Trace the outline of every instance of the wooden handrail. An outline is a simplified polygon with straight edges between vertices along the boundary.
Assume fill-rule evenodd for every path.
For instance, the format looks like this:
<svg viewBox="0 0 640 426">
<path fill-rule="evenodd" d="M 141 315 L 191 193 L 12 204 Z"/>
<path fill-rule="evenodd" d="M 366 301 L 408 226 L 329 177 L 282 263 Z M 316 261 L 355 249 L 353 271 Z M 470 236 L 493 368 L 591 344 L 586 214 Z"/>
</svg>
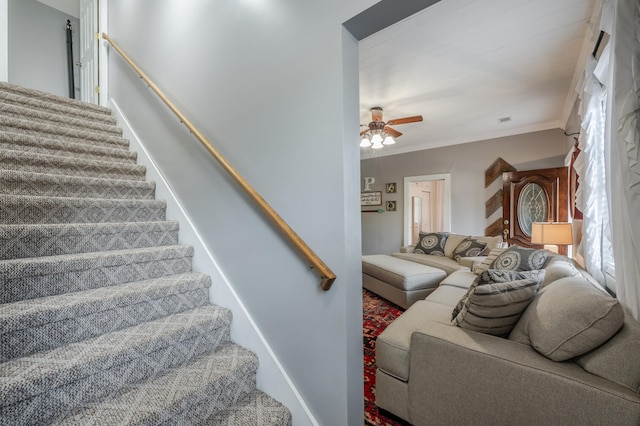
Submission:
<svg viewBox="0 0 640 426">
<path fill-rule="evenodd" d="M 295 232 L 262 197 L 214 147 L 202 134 L 148 77 L 106 33 L 102 33 L 102 38 L 109 42 L 110 44 L 161 99 L 196 138 L 240 186 L 284 235 L 298 250 L 319 274 L 321 278 L 320 286 L 325 291 L 329 290 L 336 278 L 335 274 Z"/>
</svg>

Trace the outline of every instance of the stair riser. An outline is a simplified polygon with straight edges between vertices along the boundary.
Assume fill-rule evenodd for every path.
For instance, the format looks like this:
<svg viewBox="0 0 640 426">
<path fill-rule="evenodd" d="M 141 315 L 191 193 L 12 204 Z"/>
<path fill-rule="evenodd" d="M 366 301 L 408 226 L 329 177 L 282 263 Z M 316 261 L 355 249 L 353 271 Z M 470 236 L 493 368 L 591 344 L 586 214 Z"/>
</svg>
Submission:
<svg viewBox="0 0 640 426">
<path fill-rule="evenodd" d="M 46 224 L 81 223 L 107 223 L 130 222 L 160 221 L 165 220 L 165 205 L 160 206 L 156 203 L 137 207 L 117 205 L 98 206 L 56 203 L 24 206 L 17 203 L 7 203 L 0 207 L 0 224 Z"/>
<path fill-rule="evenodd" d="M 119 168 L 115 167 L 107 167 L 98 165 L 86 167 L 78 164 L 60 164 L 58 165 L 35 161 L 29 162 L 18 163 L 18 158 L 14 161 L 7 161 L 3 159 L 0 163 L 0 169 L 7 170 L 45 174 L 63 176 L 83 176 L 91 178 L 126 180 L 132 180 L 143 181 L 146 171 L 144 167 L 139 166 L 131 167 L 131 166 Z M 112 163 L 116 165 L 119 163 Z"/>
<path fill-rule="evenodd" d="M 103 404 L 85 405 L 71 413 L 65 421 L 58 424 L 71 425 L 88 420 L 99 419 L 102 425 L 134 424 L 139 425 L 197 425 L 210 414 L 224 409 L 255 390 L 255 374 L 258 364 L 257 357 L 246 350 L 231 344 L 220 348 L 214 353 L 207 353 L 192 360 L 179 368 L 171 369 L 146 383 L 138 384 L 113 395 Z M 137 396 L 138 391 L 144 395 L 140 400 Z M 165 398 L 168 393 L 173 398 Z"/>
<path fill-rule="evenodd" d="M 20 131 L 2 130 L 0 125 L 0 144 L 4 143 L 22 145 L 26 147 L 57 149 L 64 152 L 104 152 L 109 153 L 115 151 L 122 151 L 121 154 L 127 153 L 132 154 L 129 150 L 129 141 L 123 138 L 118 138 L 112 141 L 105 142 L 86 140 L 66 140 L 63 138 L 53 138 L 41 135 L 30 135 Z"/>
<path fill-rule="evenodd" d="M 145 179 L 146 170 L 144 166 L 140 166 L 128 164 L 95 162 L 91 160 L 81 162 L 64 159 L 57 157 L 29 157 L 28 153 L 22 154 L 17 156 L 0 155 L 0 170 L 7 170 L 69 176 L 74 176 L 93 177 L 106 179 L 133 180 L 141 181 Z"/>
<path fill-rule="evenodd" d="M 290 412 L 280 403 L 259 390 L 254 390 L 235 405 L 226 410 L 217 412 L 212 416 L 203 421 L 199 426 L 231 426 L 250 425 L 271 426 L 291 426 L 292 422 L 292 418 Z"/>
<path fill-rule="evenodd" d="M 25 120 L 29 120 L 35 123 L 39 123 L 46 125 L 62 127 L 67 129 L 86 130 L 96 132 L 100 132 L 117 136 L 122 136 L 122 130 L 113 124 L 99 123 L 79 117 L 65 116 L 60 115 L 47 111 L 4 104 L 0 104 L 0 115 L 9 118 L 13 118 Z"/>
<path fill-rule="evenodd" d="M 255 389 L 256 377 L 256 370 L 248 367 L 242 369 L 234 376 L 225 377 L 220 383 L 211 384 L 202 394 L 196 395 L 188 401 L 182 404 L 180 408 L 184 407 L 184 410 L 168 410 L 162 413 L 162 416 L 153 417 L 142 423 L 149 426 L 157 425 L 170 426 L 177 424 L 199 424 L 214 414 L 236 404 L 243 397 Z"/>
<path fill-rule="evenodd" d="M 155 198 L 155 186 L 140 182 L 140 185 L 128 184 L 122 181 L 108 183 L 95 180 L 78 179 L 71 181 L 62 179 L 56 180 L 34 178 L 32 173 L 27 173 L 9 176 L 9 173 L 0 173 L 0 194 L 31 196 L 84 198 L 125 199 L 151 200 Z"/>
<path fill-rule="evenodd" d="M 192 256 L 186 256 L 170 259 L 162 259 L 122 265 L 97 267 L 96 269 L 76 270 L 45 275 L 29 276 L 23 276 L 18 278 L 0 279 L 0 303 L 8 303 L 23 300 L 78 291 L 122 284 L 130 282 L 136 282 L 159 277 L 191 272 L 192 268 Z"/>
<path fill-rule="evenodd" d="M 66 385 L 54 388 L 49 391 L 13 405 L 0 407 L 0 425 L 32 425 L 51 424 L 54 419 L 70 411 L 76 406 L 80 404 L 100 399 L 115 391 L 138 381 L 143 380 L 164 370 L 181 364 L 198 355 L 206 352 L 224 344 L 229 341 L 229 330 L 227 326 L 218 332 L 205 334 L 156 351 L 123 364 L 115 366 L 105 371 L 100 371 L 90 377 L 81 379 Z M 107 421 L 99 421 L 104 425 Z"/>
<path fill-rule="evenodd" d="M 8 121 L 0 116 L 0 132 L 20 133 L 26 135 L 76 143 L 88 143 L 99 146 L 115 148 L 128 146 L 128 142 L 120 137 L 109 135 L 105 135 L 94 132 L 60 128 L 55 126 L 45 126 L 27 122 L 22 125 L 18 126 Z"/>
<path fill-rule="evenodd" d="M 59 234 L 43 235 L 37 229 L 30 233 L 31 229 L 21 230 L 3 235 L 0 230 L 0 259 L 13 259 L 83 253 L 150 247 L 154 247 L 174 245 L 178 243 L 178 230 L 154 230 L 138 232 L 126 229 L 119 233 L 100 233 L 70 234 L 64 230 Z"/>
<path fill-rule="evenodd" d="M 84 315 L 4 334 L 1 336 L 0 357 L 0 362 L 4 362 L 15 357 L 27 356 L 37 352 L 53 349 L 67 344 L 76 342 L 166 316 L 202 306 L 208 303 L 208 288 L 200 288 L 183 293 L 165 295 L 164 297 L 122 306 L 117 306 L 119 301 L 112 301 L 113 307 Z M 86 306 L 85 309 L 100 309 L 102 306 Z"/>
<path fill-rule="evenodd" d="M 127 151 L 123 149 L 112 149 L 97 147 L 92 151 L 88 146 L 84 149 L 80 149 L 77 144 L 68 143 L 64 144 L 57 141 L 52 141 L 48 144 L 39 145 L 32 145 L 21 143 L 18 141 L 4 141 L 0 140 L 0 150 L 10 150 L 20 152 L 60 156 L 83 160 L 93 160 L 123 163 L 134 165 L 137 160 L 137 154 L 131 151 Z"/>
</svg>

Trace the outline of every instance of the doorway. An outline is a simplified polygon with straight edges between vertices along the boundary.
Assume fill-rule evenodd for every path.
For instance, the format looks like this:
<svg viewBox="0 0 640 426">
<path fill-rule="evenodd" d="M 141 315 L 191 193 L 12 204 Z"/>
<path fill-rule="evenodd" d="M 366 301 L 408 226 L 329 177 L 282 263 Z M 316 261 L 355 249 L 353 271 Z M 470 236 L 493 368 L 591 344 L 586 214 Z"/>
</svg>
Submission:
<svg viewBox="0 0 640 426">
<path fill-rule="evenodd" d="M 93 0 L 79 0 L 80 34 L 80 57 L 77 63 L 80 75 L 80 99 L 86 102 L 106 106 L 108 97 L 107 96 L 107 72 L 108 68 L 106 43 L 101 40 L 100 34 L 107 31 L 107 1 Z"/>
<path fill-rule="evenodd" d="M 417 243 L 419 232 L 450 232 L 451 195 L 450 190 L 450 174 L 438 174 L 436 175 L 410 176 L 404 178 L 404 246 Z"/>
</svg>

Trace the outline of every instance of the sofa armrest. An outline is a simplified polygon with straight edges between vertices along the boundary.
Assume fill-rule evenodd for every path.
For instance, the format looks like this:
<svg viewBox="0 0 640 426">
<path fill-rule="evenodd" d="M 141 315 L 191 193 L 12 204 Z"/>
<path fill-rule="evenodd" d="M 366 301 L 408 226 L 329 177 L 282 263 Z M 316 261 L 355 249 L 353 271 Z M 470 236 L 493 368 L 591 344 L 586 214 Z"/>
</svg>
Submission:
<svg viewBox="0 0 640 426">
<path fill-rule="evenodd" d="M 400 248 L 400 253 L 413 253 L 413 251 L 415 248 L 415 244 L 410 245 L 404 246 Z"/>
<path fill-rule="evenodd" d="M 487 257 L 488 256 L 476 256 L 474 257 L 462 257 L 459 261 L 460 265 L 467 267 L 470 271 L 474 271 L 475 267 L 481 264 Z"/>
<path fill-rule="evenodd" d="M 554 362 L 537 353 L 533 348 L 512 341 L 451 326 L 432 322 L 420 332 L 413 333 L 411 343 L 409 387 L 409 413 L 411 422 L 416 426 L 424 424 L 475 424 L 481 418 L 483 424 L 507 425 L 518 424 L 597 424 L 640 425 L 640 397 L 632 391 L 612 382 L 589 373 L 573 362 Z"/>
</svg>

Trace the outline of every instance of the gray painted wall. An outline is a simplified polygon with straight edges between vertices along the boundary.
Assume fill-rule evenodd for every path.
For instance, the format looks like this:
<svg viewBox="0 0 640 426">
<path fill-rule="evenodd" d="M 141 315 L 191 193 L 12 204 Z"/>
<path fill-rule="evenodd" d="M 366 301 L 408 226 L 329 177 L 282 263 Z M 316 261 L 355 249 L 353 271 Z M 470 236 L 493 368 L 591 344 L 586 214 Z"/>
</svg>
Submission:
<svg viewBox="0 0 640 426">
<path fill-rule="evenodd" d="M 564 157 L 567 151 L 566 140 L 562 130 L 557 129 L 452 146 L 363 160 L 361 164 L 361 177 L 375 177 L 376 183 L 370 188 L 374 191 L 382 191 L 383 203 L 388 200 L 397 200 L 397 211 L 380 213 L 362 213 L 362 254 L 375 254 L 396 252 L 403 244 L 404 192 L 403 187 L 404 177 L 449 173 L 451 177 L 451 232 L 483 236 L 485 227 L 485 207 L 486 195 L 484 185 L 484 171 L 500 156 L 519 170 L 528 170 L 562 166 Z M 384 185 L 389 182 L 396 182 L 398 190 L 396 194 L 386 194 Z"/>
<path fill-rule="evenodd" d="M 68 96 L 69 92 L 68 83 L 66 35 L 66 20 L 70 19 L 73 29 L 74 62 L 79 59 L 79 20 L 71 16 L 43 4 L 35 0 L 9 0 L 8 7 L 8 82 L 64 96 Z M 78 77 L 76 68 L 76 88 L 78 88 Z"/>
<path fill-rule="evenodd" d="M 110 95 L 123 111 L 193 219 L 195 225 L 321 426 L 363 424 L 362 371 L 359 184 L 359 148 L 353 136 L 358 132 L 358 70 L 356 42 L 340 27 L 342 22 L 371 5 L 371 1 L 304 2 L 288 0 L 266 4 L 257 1 L 219 2 L 152 0 L 110 0 L 109 34 L 157 84 L 339 276 L 329 293 L 321 291 L 317 276 L 259 212 L 222 170 L 113 51 L 109 56 Z"/>
</svg>

